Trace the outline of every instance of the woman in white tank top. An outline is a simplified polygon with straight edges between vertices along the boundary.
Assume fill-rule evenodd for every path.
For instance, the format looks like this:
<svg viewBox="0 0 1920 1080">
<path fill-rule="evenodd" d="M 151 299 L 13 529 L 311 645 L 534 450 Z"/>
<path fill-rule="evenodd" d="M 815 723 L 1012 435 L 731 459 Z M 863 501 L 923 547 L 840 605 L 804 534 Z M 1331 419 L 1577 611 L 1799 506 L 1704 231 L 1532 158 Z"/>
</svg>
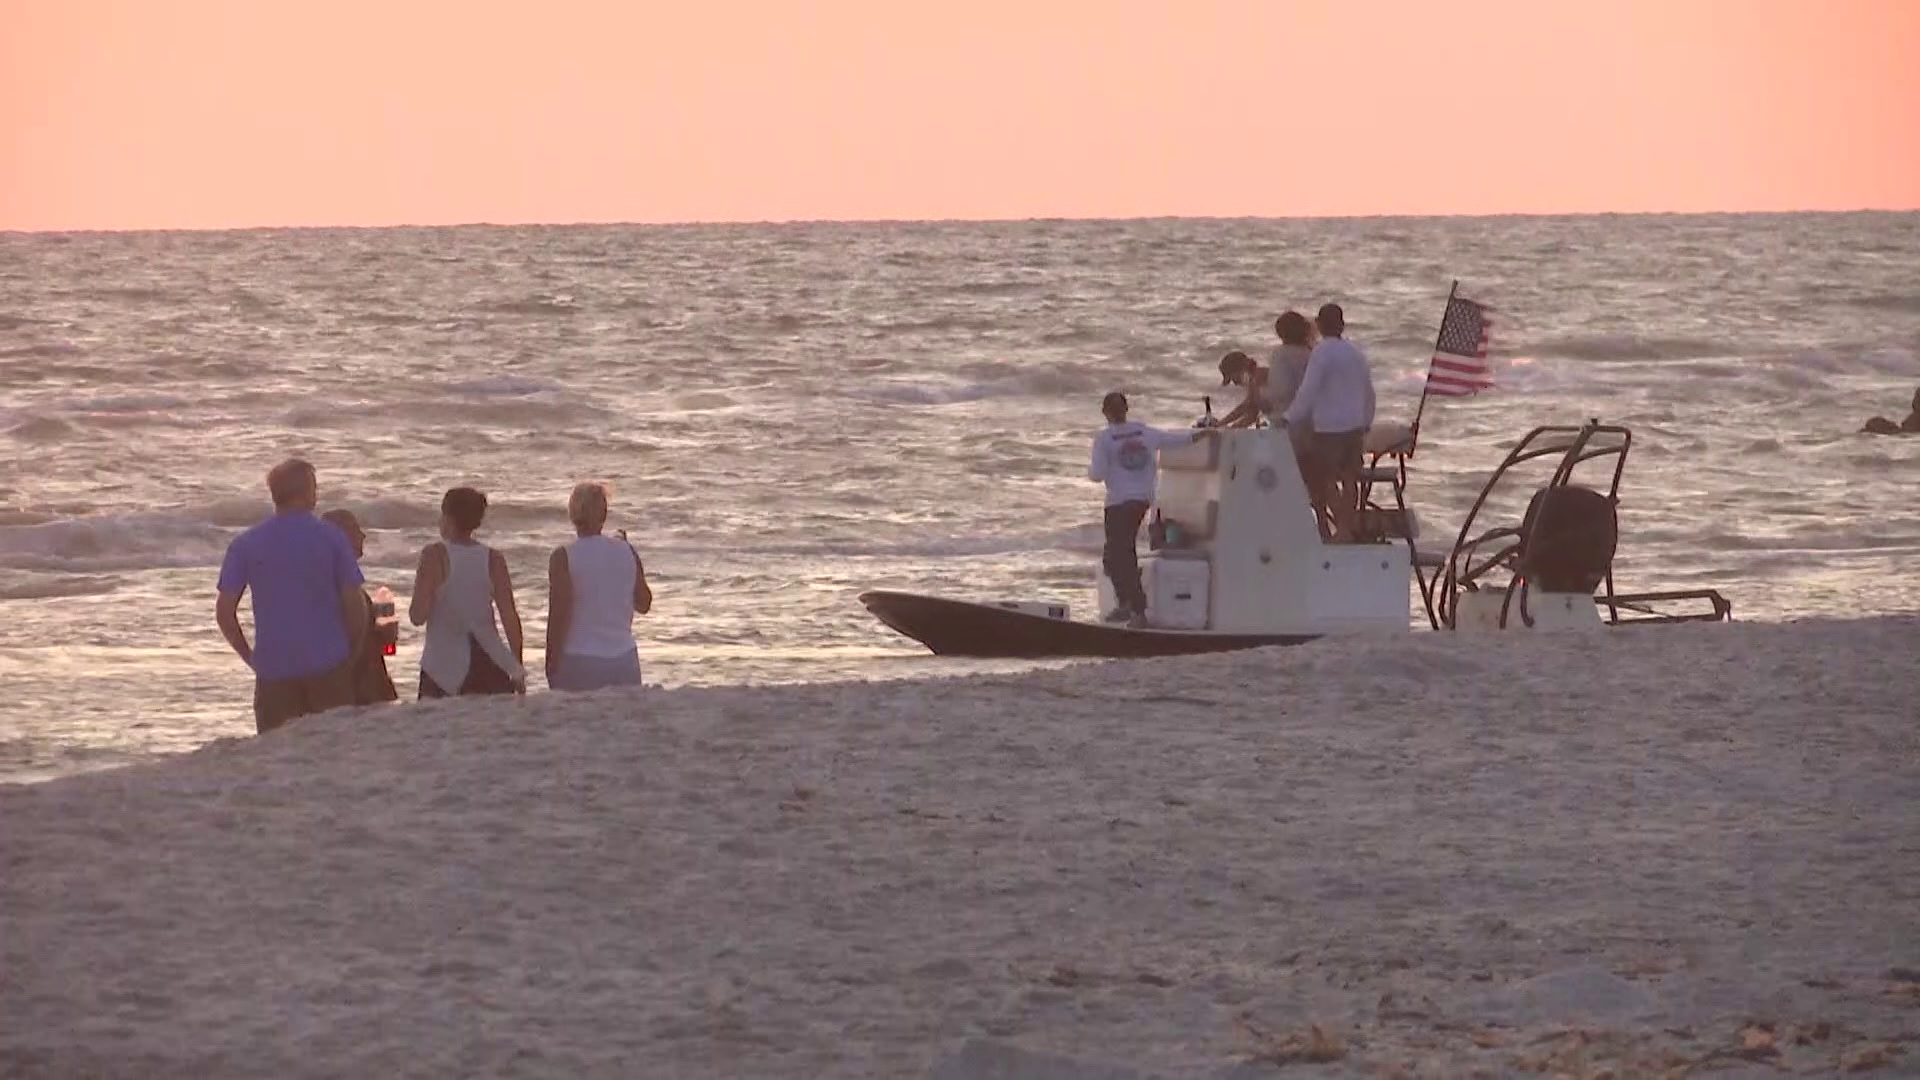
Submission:
<svg viewBox="0 0 1920 1080">
<path fill-rule="evenodd" d="M 524 693 L 523 633 L 505 560 L 498 552 L 472 539 L 484 518 L 487 498 L 475 489 L 463 487 L 448 491 L 442 501 L 441 541 L 423 548 L 409 609 L 411 623 L 427 627 L 420 660 L 419 699 L 472 694 Z M 495 618 L 496 607 L 506 633 L 504 642 Z"/>
<path fill-rule="evenodd" d="M 634 614 L 650 611 L 652 596 L 641 560 L 622 532 L 617 540 L 602 535 L 608 514 L 608 490 L 602 483 L 577 484 L 568 501 L 568 512 L 578 537 L 553 551 L 549 566 L 550 585 L 545 667 L 551 690 L 586 690 L 641 684 L 641 669 L 632 625 Z"/>
</svg>

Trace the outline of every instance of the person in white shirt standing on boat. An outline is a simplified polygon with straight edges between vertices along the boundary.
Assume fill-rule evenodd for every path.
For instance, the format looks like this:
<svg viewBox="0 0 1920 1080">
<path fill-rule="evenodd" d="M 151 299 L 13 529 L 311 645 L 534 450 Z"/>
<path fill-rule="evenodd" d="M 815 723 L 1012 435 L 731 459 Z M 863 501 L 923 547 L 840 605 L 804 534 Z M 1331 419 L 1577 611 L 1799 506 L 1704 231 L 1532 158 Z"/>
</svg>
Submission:
<svg viewBox="0 0 1920 1080">
<path fill-rule="evenodd" d="M 1145 627 L 1147 606 L 1137 556 L 1137 534 L 1155 494 L 1156 453 L 1161 447 L 1188 444 L 1217 433 L 1210 427 L 1188 431 L 1165 431 L 1127 420 L 1128 404 L 1125 395 L 1117 391 L 1106 394 L 1101 409 L 1109 425 L 1093 438 L 1088 479 L 1106 484 L 1103 567 L 1115 590 L 1119 606 L 1104 615 L 1104 622 L 1126 621 L 1135 628 Z"/>
<path fill-rule="evenodd" d="M 473 539 L 485 516 L 486 495 L 468 486 L 448 490 L 441 503 L 441 540 L 422 549 L 408 614 L 414 626 L 426 625 L 420 661 L 419 699 L 458 695 L 524 693 L 523 635 L 505 559 L 499 552 Z M 496 610 L 505 630 L 504 642 L 495 618 Z"/>
<path fill-rule="evenodd" d="M 1310 454 L 1320 487 L 1330 502 L 1336 540 L 1352 541 L 1359 515 L 1360 482 L 1366 433 L 1372 424 L 1375 411 L 1375 393 L 1365 352 L 1344 337 L 1344 312 L 1338 304 L 1323 304 L 1315 321 L 1322 340 L 1313 347 L 1300 388 L 1285 411 L 1282 424 L 1311 424 Z"/>
<path fill-rule="evenodd" d="M 582 483 L 575 487 L 568 501 L 568 514 L 578 537 L 553 551 L 549 564 L 550 587 L 545 670 L 550 689 L 580 691 L 641 684 L 641 668 L 632 627 L 634 615 L 648 613 L 653 599 L 642 561 L 622 530 L 614 540 L 602 535 L 609 512 L 609 491 L 603 483 Z"/>
</svg>

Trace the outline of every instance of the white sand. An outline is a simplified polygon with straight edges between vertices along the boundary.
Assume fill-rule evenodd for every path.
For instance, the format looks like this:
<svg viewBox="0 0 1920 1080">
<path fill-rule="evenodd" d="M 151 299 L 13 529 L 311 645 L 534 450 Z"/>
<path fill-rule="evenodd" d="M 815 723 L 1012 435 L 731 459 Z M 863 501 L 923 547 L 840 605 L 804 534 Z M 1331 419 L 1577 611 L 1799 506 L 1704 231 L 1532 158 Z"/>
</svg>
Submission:
<svg viewBox="0 0 1920 1080">
<path fill-rule="evenodd" d="M 1664 628 L 1592 637 L 1413 635 L 1398 642 L 1084 667 L 1020 677 L 895 684 L 655 692 L 645 699 L 549 696 L 338 714 L 150 765 L 0 791 L 0 1074 L 9 1077 L 473 1076 L 974 1077 L 1027 1051 L 1123 1064 L 1137 1076 L 1779 1075 L 1778 1069 L 1920 1074 L 1920 619 Z M 1325 1067 L 1246 1063 L 1319 1055 Z"/>
</svg>

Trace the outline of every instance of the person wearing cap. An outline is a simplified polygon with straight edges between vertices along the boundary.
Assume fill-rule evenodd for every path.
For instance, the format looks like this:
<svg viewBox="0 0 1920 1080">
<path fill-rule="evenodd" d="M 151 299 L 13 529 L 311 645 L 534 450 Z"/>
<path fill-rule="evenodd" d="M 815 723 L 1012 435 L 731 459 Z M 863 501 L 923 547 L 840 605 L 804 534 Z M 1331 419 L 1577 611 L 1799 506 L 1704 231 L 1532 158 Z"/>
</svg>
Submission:
<svg viewBox="0 0 1920 1080">
<path fill-rule="evenodd" d="M 1251 427 L 1272 411 L 1269 397 L 1270 371 L 1262 367 L 1245 352 L 1233 351 L 1224 355 L 1219 363 L 1222 385 L 1242 388 L 1245 392 L 1243 400 L 1222 418 L 1219 426 L 1223 428 Z"/>
<path fill-rule="evenodd" d="M 1137 558 L 1137 534 L 1154 497 L 1156 451 L 1162 447 L 1182 445 L 1216 434 L 1216 429 L 1204 428 L 1182 431 L 1165 431 L 1127 420 L 1128 400 L 1118 390 L 1104 396 L 1101 408 L 1108 425 L 1093 438 L 1088 479 L 1105 484 L 1103 568 L 1115 590 L 1118 606 L 1103 616 L 1105 622 L 1127 621 L 1133 628 L 1145 628 L 1147 604 Z"/>
<path fill-rule="evenodd" d="M 1336 303 L 1322 305 L 1315 321 L 1322 340 L 1312 348 L 1301 387 L 1280 420 L 1284 426 L 1310 425 L 1313 467 L 1331 506 L 1334 540 L 1351 542 L 1356 534 L 1365 436 L 1374 419 L 1375 393 L 1365 352 L 1344 337 L 1345 326 L 1343 309 Z"/>
</svg>

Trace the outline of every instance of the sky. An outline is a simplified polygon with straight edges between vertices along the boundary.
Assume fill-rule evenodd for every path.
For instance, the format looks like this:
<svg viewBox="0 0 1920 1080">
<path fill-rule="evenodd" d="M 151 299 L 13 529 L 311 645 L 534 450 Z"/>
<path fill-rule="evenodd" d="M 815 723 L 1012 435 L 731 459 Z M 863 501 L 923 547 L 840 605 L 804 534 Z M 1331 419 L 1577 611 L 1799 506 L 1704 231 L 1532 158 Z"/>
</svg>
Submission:
<svg viewBox="0 0 1920 1080">
<path fill-rule="evenodd" d="M 1920 0 L 627 0 L 0 0 L 0 230 L 415 224 L 1745 211 L 1920 209 Z"/>
</svg>

